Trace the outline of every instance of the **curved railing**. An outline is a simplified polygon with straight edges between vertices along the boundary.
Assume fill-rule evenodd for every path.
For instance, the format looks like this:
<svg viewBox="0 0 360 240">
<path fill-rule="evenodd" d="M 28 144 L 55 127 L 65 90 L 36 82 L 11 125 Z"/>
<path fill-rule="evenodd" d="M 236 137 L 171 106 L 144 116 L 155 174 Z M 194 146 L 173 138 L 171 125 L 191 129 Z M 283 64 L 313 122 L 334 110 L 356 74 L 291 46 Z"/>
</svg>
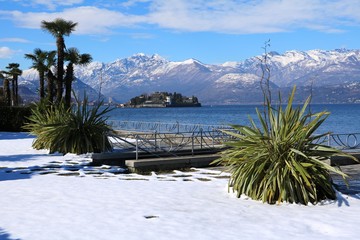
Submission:
<svg viewBox="0 0 360 240">
<path fill-rule="evenodd" d="M 113 129 L 118 130 L 122 130 L 142 132 L 153 132 L 155 131 L 159 132 L 172 133 L 189 132 L 210 131 L 214 129 L 225 129 L 230 127 L 227 125 L 215 125 L 193 124 L 182 124 L 178 122 L 173 123 L 153 122 L 148 122 L 128 121 L 108 120 L 107 122 Z"/>
<path fill-rule="evenodd" d="M 185 150 L 190 150 L 193 152 L 200 149 L 203 150 L 223 147 L 225 142 L 232 140 L 234 138 L 222 130 L 235 131 L 227 125 L 197 125 L 174 123 L 164 123 L 125 121 L 119 121 L 109 120 L 108 123 L 113 129 L 117 130 L 116 136 L 113 136 L 113 143 L 114 147 L 124 149 L 131 149 L 136 151 L 155 152 L 173 152 Z M 360 133 L 352 133 L 348 134 L 328 134 L 323 137 L 316 142 L 318 143 L 331 146 L 343 150 L 349 150 L 360 149 Z"/>
<path fill-rule="evenodd" d="M 334 134 L 328 134 L 327 138 L 328 142 L 327 145 L 341 149 L 347 150 L 356 149 L 360 149 L 360 133 L 340 134 L 336 134 L 332 133 Z"/>
<path fill-rule="evenodd" d="M 205 131 L 201 131 L 195 132 L 183 132 L 175 133 L 165 132 L 161 133 L 157 132 L 145 132 L 119 131 L 115 135 L 111 136 L 113 139 L 113 143 L 118 147 L 124 149 L 133 147 L 136 145 L 144 149 L 149 149 L 153 148 L 155 150 L 177 151 L 187 147 L 190 148 L 199 148 L 201 149 L 218 147 L 231 140 L 233 138 L 220 130 Z"/>
</svg>

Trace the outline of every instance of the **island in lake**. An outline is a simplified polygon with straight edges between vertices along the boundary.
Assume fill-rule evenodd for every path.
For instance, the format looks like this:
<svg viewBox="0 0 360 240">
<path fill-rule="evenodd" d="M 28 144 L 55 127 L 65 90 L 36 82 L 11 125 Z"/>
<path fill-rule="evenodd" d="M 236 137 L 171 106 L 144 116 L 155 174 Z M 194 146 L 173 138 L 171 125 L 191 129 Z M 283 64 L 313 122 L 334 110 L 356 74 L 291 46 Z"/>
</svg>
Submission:
<svg viewBox="0 0 360 240">
<path fill-rule="evenodd" d="M 154 92 L 156 93 L 148 94 L 143 94 L 139 96 L 132 98 L 129 102 L 125 104 L 126 107 L 143 108 L 150 108 L 171 107 L 201 107 L 201 103 L 199 103 L 198 98 L 194 96 L 190 97 L 182 96 L 182 94 L 174 92 L 175 93 L 161 92 Z"/>
</svg>

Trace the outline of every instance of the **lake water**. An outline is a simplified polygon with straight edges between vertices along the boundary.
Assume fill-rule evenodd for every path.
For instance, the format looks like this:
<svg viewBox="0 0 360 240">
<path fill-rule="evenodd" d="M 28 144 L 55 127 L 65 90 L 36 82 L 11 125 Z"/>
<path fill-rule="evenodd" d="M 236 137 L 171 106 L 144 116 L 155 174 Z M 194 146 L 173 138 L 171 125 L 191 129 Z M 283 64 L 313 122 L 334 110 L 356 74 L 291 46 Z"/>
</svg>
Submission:
<svg viewBox="0 0 360 240">
<path fill-rule="evenodd" d="M 253 119 L 257 119 L 255 109 L 257 107 L 263 110 L 263 106 L 247 105 L 234 105 L 230 106 L 208 106 L 189 108 L 117 108 L 112 111 L 109 119 L 113 120 L 128 121 L 154 122 L 167 123 L 194 124 L 210 125 L 237 124 L 245 125 L 249 123 L 248 116 L 250 115 Z M 315 104 L 310 106 L 313 113 L 325 110 L 331 112 L 331 114 L 319 129 L 319 132 L 348 133 L 360 133 L 360 104 L 339 104 L 335 105 Z"/>
</svg>

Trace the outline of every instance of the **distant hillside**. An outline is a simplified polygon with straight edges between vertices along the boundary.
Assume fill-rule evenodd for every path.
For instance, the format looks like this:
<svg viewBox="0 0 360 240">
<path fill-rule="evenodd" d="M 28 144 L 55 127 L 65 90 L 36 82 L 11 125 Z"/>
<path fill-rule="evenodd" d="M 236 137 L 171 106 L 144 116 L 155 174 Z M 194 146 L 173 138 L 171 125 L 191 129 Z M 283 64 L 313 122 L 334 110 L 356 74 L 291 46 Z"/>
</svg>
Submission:
<svg viewBox="0 0 360 240">
<path fill-rule="evenodd" d="M 79 79 L 77 92 L 82 92 L 84 89 L 95 97 L 100 89 L 102 94 L 120 103 L 124 103 L 134 96 L 147 92 L 161 91 L 166 92 L 180 92 L 188 96 L 196 95 L 203 104 L 234 104 L 257 103 L 262 101 L 261 89 L 259 83 L 261 74 L 258 57 L 253 57 L 241 62 L 228 62 L 218 65 L 206 64 L 194 59 L 186 60 L 182 62 L 171 62 L 158 55 L 151 55 L 137 54 L 130 57 L 109 63 L 94 62 L 86 66 L 75 68 L 75 76 Z M 299 102 L 313 92 L 313 103 L 347 103 L 360 102 L 360 50 L 352 50 L 341 49 L 331 51 L 317 50 L 305 51 L 289 51 L 282 54 L 270 52 L 268 63 L 271 70 L 271 87 L 274 91 L 281 90 L 286 94 L 295 83 L 298 87 L 298 98 Z M 27 70 L 22 76 L 21 85 L 35 92 L 38 82 L 33 70 Z"/>
</svg>

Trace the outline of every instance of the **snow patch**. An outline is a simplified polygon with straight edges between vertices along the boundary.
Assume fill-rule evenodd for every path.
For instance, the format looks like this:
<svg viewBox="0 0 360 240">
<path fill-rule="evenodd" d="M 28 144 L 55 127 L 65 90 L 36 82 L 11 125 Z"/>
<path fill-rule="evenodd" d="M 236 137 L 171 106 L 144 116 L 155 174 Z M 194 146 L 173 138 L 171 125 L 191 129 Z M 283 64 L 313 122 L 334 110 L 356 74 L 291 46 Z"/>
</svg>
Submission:
<svg viewBox="0 0 360 240">
<path fill-rule="evenodd" d="M 9 239 L 48 240 L 76 239 L 80 240 L 111 239 L 177 240 L 189 238 L 194 239 L 220 239 L 225 240 L 240 239 L 358 239 L 360 232 L 358 225 L 358 212 L 360 212 L 360 194 L 352 195 L 338 194 L 338 201 L 325 201 L 319 204 L 306 206 L 293 204 L 267 205 L 244 196 L 239 199 L 227 188 L 229 173 L 206 169 L 193 169 L 189 172 L 177 171 L 162 174 L 154 172 L 150 175 L 128 174 L 121 174 L 121 169 L 110 166 L 91 167 L 87 164 L 89 155 L 50 155 L 45 151 L 31 149 L 31 144 L 34 138 L 24 133 L 2 133 L 0 135 L 0 208 L 1 212 L 0 225 L 0 238 Z M 46 172 L 41 170 L 46 166 L 50 169 Z"/>
</svg>

